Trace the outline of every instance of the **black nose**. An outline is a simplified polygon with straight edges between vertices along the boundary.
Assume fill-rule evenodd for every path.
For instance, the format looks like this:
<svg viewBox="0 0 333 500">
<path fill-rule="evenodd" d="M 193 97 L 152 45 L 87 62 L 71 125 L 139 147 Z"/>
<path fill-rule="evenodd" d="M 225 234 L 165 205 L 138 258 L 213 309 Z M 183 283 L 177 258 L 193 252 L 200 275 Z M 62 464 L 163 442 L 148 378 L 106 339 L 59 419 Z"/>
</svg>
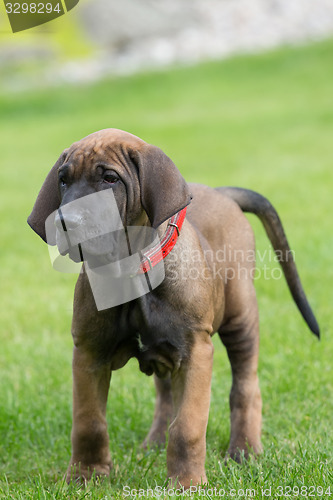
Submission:
<svg viewBox="0 0 333 500">
<path fill-rule="evenodd" d="M 55 224 L 59 229 L 63 229 L 65 231 L 70 231 L 76 229 L 82 222 L 82 218 L 80 214 L 74 213 L 63 214 L 60 208 L 55 218 Z"/>
</svg>

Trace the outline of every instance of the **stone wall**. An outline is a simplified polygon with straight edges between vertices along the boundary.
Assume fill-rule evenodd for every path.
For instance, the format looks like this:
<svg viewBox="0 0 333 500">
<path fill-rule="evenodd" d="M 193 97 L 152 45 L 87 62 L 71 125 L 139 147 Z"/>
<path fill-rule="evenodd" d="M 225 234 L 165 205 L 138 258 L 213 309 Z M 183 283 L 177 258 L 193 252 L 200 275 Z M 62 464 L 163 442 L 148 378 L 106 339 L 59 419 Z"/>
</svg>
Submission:
<svg viewBox="0 0 333 500">
<path fill-rule="evenodd" d="M 0 85 L 11 90 L 49 85 L 64 82 L 73 83 L 97 80 L 111 74 L 125 74 L 156 67 L 178 63 L 183 64 L 228 56 L 236 53 L 257 52 L 281 45 L 301 43 L 333 36 L 333 0 L 83 0 L 68 14 L 70 23 L 81 26 L 84 39 L 88 39 L 94 49 L 88 59 L 71 60 L 49 40 L 47 27 L 43 36 L 27 32 L 27 37 L 16 43 L 0 46 L 0 65 L 14 68 L 7 72 Z M 26 65 L 29 61 L 39 63 L 38 70 L 26 73 L 23 79 L 15 68 Z"/>
<path fill-rule="evenodd" d="M 163 65 L 176 62 L 189 62 L 210 58 L 220 58 L 233 53 L 258 51 L 284 44 L 291 44 L 324 38 L 333 34 L 333 0 L 120 0 L 93 0 L 81 6 L 77 12 L 88 35 L 104 49 L 105 53 L 112 57 L 114 68 L 129 70 L 149 66 Z"/>
</svg>

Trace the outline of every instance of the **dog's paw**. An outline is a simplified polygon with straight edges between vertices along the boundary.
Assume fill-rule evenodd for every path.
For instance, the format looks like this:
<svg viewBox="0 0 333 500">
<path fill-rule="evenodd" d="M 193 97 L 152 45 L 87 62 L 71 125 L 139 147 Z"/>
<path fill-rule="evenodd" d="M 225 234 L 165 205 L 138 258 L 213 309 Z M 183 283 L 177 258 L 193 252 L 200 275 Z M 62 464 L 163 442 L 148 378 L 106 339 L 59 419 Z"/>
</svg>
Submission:
<svg viewBox="0 0 333 500">
<path fill-rule="evenodd" d="M 70 463 L 66 475 L 66 481 L 68 484 L 72 483 L 82 484 L 86 484 L 88 481 L 96 479 L 101 479 L 109 475 L 112 467 L 112 463 L 102 464 L 93 464 L 87 465 L 80 463 Z"/>
<path fill-rule="evenodd" d="M 235 449 L 229 449 L 226 454 L 224 458 L 224 462 L 226 466 L 231 461 L 237 462 L 236 463 L 240 464 L 247 460 L 249 456 L 248 450 L 241 450 L 239 448 Z"/>
<path fill-rule="evenodd" d="M 162 447 L 165 445 L 166 441 L 166 430 L 163 426 L 163 428 L 157 428 L 150 431 L 144 440 L 142 444 L 142 448 L 146 450 L 148 448 Z"/>
<path fill-rule="evenodd" d="M 255 457 L 263 452 L 261 442 L 252 447 L 246 443 L 245 447 L 229 447 L 224 460 L 226 464 L 230 460 L 232 460 L 239 464 L 240 464 L 246 460 L 248 460 L 250 456 Z"/>
<path fill-rule="evenodd" d="M 186 490 L 191 489 L 192 492 L 194 492 L 196 487 L 204 488 L 208 483 L 206 475 L 204 471 L 202 473 L 198 472 L 190 474 L 184 474 L 180 476 L 174 477 L 169 477 L 169 484 L 170 488 L 175 489 L 182 489 Z"/>
</svg>

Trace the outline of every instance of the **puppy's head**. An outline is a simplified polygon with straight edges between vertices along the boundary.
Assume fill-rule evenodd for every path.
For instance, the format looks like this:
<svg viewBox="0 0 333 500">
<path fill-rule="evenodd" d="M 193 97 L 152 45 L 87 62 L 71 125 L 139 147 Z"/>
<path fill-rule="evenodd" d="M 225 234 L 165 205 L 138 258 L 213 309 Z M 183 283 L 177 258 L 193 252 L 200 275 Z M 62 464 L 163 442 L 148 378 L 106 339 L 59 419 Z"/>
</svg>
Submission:
<svg viewBox="0 0 333 500">
<path fill-rule="evenodd" d="M 106 129 L 88 136 L 64 151 L 49 173 L 39 193 L 28 222 L 32 228 L 43 240 L 57 245 L 61 254 L 69 253 L 72 260 L 80 260 L 77 248 L 78 243 L 83 242 L 85 257 L 111 255 L 119 246 L 118 241 L 124 227 L 146 225 L 156 228 L 162 223 L 190 203 L 191 197 L 188 187 L 175 165 L 159 148 L 150 145 L 131 134 L 114 129 Z M 56 236 L 53 241 L 48 241 L 45 223 L 54 212 L 53 222 L 56 228 Z"/>
</svg>

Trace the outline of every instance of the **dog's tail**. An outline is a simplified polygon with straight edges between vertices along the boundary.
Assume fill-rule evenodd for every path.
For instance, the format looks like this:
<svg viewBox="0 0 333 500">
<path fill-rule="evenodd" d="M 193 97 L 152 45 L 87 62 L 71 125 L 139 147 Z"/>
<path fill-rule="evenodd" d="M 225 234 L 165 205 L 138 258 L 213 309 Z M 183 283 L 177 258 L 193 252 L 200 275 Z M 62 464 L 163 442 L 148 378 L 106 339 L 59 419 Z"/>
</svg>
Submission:
<svg viewBox="0 0 333 500">
<path fill-rule="evenodd" d="M 293 256 L 291 251 L 280 219 L 276 211 L 269 201 L 261 195 L 253 191 L 247 189 L 232 187 L 218 187 L 216 190 L 232 199 L 238 204 L 242 211 L 252 213 L 259 217 L 271 242 L 275 252 L 278 257 L 290 291 L 294 300 L 311 331 L 319 338 L 320 334 L 319 326 L 310 306 L 307 299 L 301 283 Z"/>
</svg>

